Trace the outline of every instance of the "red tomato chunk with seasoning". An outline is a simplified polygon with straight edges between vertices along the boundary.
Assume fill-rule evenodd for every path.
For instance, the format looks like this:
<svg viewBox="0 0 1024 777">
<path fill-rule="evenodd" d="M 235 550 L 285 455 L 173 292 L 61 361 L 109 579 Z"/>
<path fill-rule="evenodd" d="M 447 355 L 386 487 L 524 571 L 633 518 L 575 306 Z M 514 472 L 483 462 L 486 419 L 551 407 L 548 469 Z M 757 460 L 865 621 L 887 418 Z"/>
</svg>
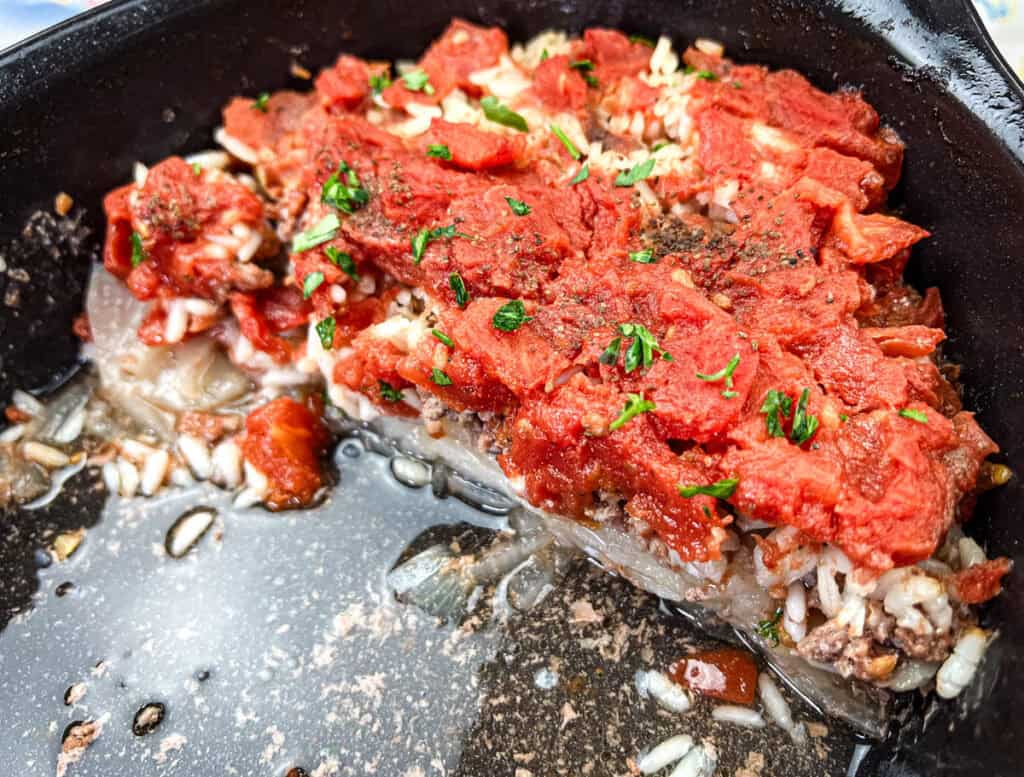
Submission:
<svg viewBox="0 0 1024 777">
<path fill-rule="evenodd" d="M 245 458 L 268 478 L 270 488 L 266 502 L 275 509 L 305 505 L 309 503 L 323 483 L 321 459 L 330 438 L 320 418 L 319 408 L 311 408 L 292 399 L 279 398 L 251 412 L 245 420 L 245 435 L 242 446 Z"/>
<path fill-rule="evenodd" d="M 945 336 L 938 291 L 919 294 L 901 280 L 912 249 L 928 232 L 881 210 L 899 178 L 904 146 L 857 91 L 823 92 L 795 72 L 734 63 L 707 44 L 684 51 L 677 71 L 663 74 L 651 47 L 614 30 L 596 29 L 546 47 L 511 47 L 503 31 L 456 20 L 416 63 L 396 73 L 389 65 L 344 54 L 316 77 L 314 92 L 237 97 L 226 106 L 222 141 L 249 171 L 203 169 L 172 157 L 106 198 L 105 267 L 150 307 L 139 336 L 156 347 L 203 335 L 218 339 L 257 385 L 293 386 L 314 376 L 336 402 L 355 415 L 419 416 L 435 436 L 454 418 L 468 419 L 482 451 L 494 456 L 517 490 L 535 506 L 594 525 L 616 519 L 661 556 L 683 562 L 715 562 L 733 536 L 737 514 L 772 527 L 793 527 L 806 544 L 837 546 L 854 565 L 878 572 L 930 558 L 953 524 L 969 518 L 980 467 L 997 448 L 963 407 L 936 353 Z M 276 506 L 303 504 L 322 486 L 318 460 L 327 438 L 314 409 L 283 397 L 248 415 L 244 455 L 268 477 Z M 963 602 L 981 601 L 997 592 L 1006 568 L 996 565 L 962 573 L 956 584 Z M 750 667 L 732 658 L 724 693 L 746 699 Z M 727 674 L 721 657 L 692 667 Z"/>
</svg>

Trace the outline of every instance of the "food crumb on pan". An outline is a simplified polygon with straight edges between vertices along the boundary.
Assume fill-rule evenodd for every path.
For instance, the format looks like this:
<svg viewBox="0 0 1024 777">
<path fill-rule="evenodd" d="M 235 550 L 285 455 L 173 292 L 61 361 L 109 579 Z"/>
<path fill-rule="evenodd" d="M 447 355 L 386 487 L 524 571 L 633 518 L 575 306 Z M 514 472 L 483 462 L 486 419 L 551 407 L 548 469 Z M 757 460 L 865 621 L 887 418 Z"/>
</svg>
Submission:
<svg viewBox="0 0 1024 777">
<path fill-rule="evenodd" d="M 61 192 L 56 195 L 54 202 L 54 211 L 60 216 L 66 216 L 71 210 L 74 204 L 74 202 L 71 196 L 64 192 Z"/>
<path fill-rule="evenodd" d="M 64 777 L 71 765 L 80 761 L 88 749 L 102 733 L 105 725 L 110 720 L 110 714 L 106 713 L 95 720 L 79 721 L 71 723 L 65 731 L 56 766 L 56 777 Z"/>
</svg>

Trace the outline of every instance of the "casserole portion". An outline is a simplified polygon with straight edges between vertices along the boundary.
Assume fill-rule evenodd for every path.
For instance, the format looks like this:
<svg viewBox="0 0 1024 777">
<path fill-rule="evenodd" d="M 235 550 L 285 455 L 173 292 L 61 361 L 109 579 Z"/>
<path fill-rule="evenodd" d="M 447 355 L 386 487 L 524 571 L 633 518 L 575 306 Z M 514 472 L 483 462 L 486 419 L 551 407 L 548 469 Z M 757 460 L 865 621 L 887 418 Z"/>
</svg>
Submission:
<svg viewBox="0 0 1024 777">
<path fill-rule="evenodd" d="M 900 691 L 935 683 L 941 696 L 956 696 L 970 680 L 988 640 L 970 607 L 996 595 L 1009 561 L 991 559 L 961 531 L 979 487 L 1006 477 L 984 460 L 998 449 L 963 408 L 938 349 L 945 336 L 938 291 L 918 293 L 901 280 L 912 246 L 929 233 L 885 211 L 886 196 L 899 179 L 904 145 L 856 91 L 825 94 L 796 73 L 731 62 L 714 41 L 698 40 L 686 51 L 596 28 L 575 39 L 553 32 L 511 48 L 503 32 L 456 20 L 418 63 L 371 63 L 345 55 L 315 78 L 312 91 L 237 97 L 226 106 L 217 138 L 224 150 L 137 168 L 135 182 L 108 195 L 104 274 L 95 276 L 83 331 L 100 376 L 101 410 L 135 435 L 105 464 L 109 486 L 128 494 L 199 476 L 241 489 L 239 500 L 278 508 L 308 504 L 325 486 L 319 458 L 330 440 L 321 420 L 325 400 L 358 421 L 429 438 L 448 438 L 499 464 L 509 491 L 545 515 L 553 532 L 588 549 L 601 537 L 603 559 L 650 589 L 709 606 L 783 652 L 834 673 Z M 28 412 L 20 433 L 29 440 L 36 430 Z"/>
</svg>

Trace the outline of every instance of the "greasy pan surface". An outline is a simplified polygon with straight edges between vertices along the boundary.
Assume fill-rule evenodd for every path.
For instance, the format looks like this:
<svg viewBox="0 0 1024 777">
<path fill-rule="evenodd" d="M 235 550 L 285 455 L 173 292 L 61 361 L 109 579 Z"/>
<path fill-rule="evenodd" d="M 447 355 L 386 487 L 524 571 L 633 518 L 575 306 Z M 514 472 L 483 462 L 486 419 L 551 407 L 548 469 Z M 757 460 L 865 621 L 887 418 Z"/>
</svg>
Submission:
<svg viewBox="0 0 1024 777">
<path fill-rule="evenodd" d="M 416 56 L 454 14 L 506 28 L 511 39 L 523 39 L 547 27 L 575 30 L 599 24 L 653 36 L 665 32 L 681 43 L 699 35 L 719 38 L 737 60 L 798 68 L 824 89 L 855 84 L 908 144 L 903 180 L 893 199 L 909 220 L 930 230 L 934 236 L 916 249 L 909 271 L 912 283 L 940 288 L 947 311 L 947 356 L 963 365 L 965 404 L 1004 449 L 1000 459 L 1024 473 L 1024 92 L 996 56 L 966 2 L 655 2 L 529 3 L 484 0 L 410 6 L 390 0 L 364 4 L 305 2 L 262 3 L 170 1 L 116 3 L 0 56 L 0 391 L 1 401 L 16 387 L 39 388 L 56 382 L 74 363 L 76 343 L 69 331 L 102 225 L 99 197 L 126 178 L 133 162 L 206 147 L 222 103 L 232 94 L 299 85 L 287 77 L 293 59 L 314 70 L 332 60 L 341 48 L 361 56 L 391 58 Z M 1024 532 L 1016 515 L 1022 493 L 1018 479 L 980 502 L 973 532 L 989 550 L 1015 558 L 1016 568 L 987 616 L 1002 634 L 990 650 L 984 674 L 954 705 L 942 705 L 924 729 L 910 724 L 889 750 L 872 752 L 858 774 L 1005 775 L 1020 773 L 1016 721 L 1024 693 Z M 0 628 L 27 605 L 37 584 L 32 555 L 45 529 L 94 523 L 100 499 L 90 490 L 74 505 L 67 501 L 41 513 L 0 516 Z M 50 209 L 56 191 L 72 192 L 93 237 L 65 233 L 55 246 L 19 237 L 31 212 Z M 0 659 L 3 673 L 22 671 Z M 0 773 L 15 767 L 0 761 Z"/>
</svg>

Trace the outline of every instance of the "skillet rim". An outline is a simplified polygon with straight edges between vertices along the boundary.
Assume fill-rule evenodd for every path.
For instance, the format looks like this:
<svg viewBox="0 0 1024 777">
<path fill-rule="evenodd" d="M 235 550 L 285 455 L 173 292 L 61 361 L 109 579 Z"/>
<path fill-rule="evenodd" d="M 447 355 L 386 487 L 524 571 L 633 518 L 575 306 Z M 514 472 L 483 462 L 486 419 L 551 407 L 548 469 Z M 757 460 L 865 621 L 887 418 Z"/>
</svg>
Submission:
<svg viewBox="0 0 1024 777">
<path fill-rule="evenodd" d="M 915 77 L 931 81 L 943 96 L 978 123 L 978 128 L 1005 154 L 1006 176 L 1024 180 L 1024 87 L 994 45 L 970 0 L 874 0 L 872 9 L 857 0 L 830 0 L 831 9 L 849 9 L 849 21 L 865 35 L 874 36 L 893 53 L 895 79 L 903 68 Z M 0 115 L 31 98 L 57 88 L 76 71 L 117 59 L 141 37 L 159 33 L 162 26 L 197 11 L 233 5 L 233 0 L 115 0 L 45 30 L 0 53 Z M 881 14 L 898 8 L 916 23 L 916 43 L 953 38 L 953 46 L 907 50 L 899 46 L 900 33 L 880 26 Z M 943 80 L 943 75 L 980 63 L 984 78 Z M 798 0 L 766 0 L 767 6 L 793 6 Z"/>
<path fill-rule="evenodd" d="M 118 38 L 122 40 L 161 25 L 174 16 L 182 15 L 195 8 L 223 4 L 226 0 L 110 0 L 103 4 L 85 10 L 0 50 L 0 72 L 13 73 L 13 78 L 0 80 L 0 109 L 18 96 L 22 84 L 35 86 L 39 80 L 48 81 L 55 74 L 42 72 L 34 79 L 26 79 L 22 72 L 33 68 L 29 57 L 40 48 L 57 45 L 64 39 L 95 29 L 99 33 L 84 37 L 84 50 L 72 52 L 78 60 L 91 59 L 107 48 L 106 40 L 109 32 L 118 32 Z M 970 45 L 987 60 L 1000 76 L 1010 95 L 1018 101 L 1018 108 L 1024 109 L 1024 76 L 1017 74 L 996 44 L 972 0 L 935 0 L 935 18 L 927 19 L 912 7 L 913 0 L 889 0 L 885 6 L 899 5 L 908 11 L 919 25 L 934 33 L 944 32 L 926 22 L 949 21 L 958 12 L 963 15 L 960 20 L 970 26 L 959 31 L 970 36 L 963 43 Z M 895 37 L 864 16 L 859 19 L 887 41 Z M 1024 148 L 1006 143 L 1008 149 L 1024 164 Z M 972 108 L 957 91 L 949 89 L 948 93 Z M 992 124 L 972 110 L 991 132 L 995 130 Z M 940 63 L 932 58 L 925 58 L 920 65 L 936 65 Z M 112 30 L 103 29 L 108 24 Z"/>
</svg>

